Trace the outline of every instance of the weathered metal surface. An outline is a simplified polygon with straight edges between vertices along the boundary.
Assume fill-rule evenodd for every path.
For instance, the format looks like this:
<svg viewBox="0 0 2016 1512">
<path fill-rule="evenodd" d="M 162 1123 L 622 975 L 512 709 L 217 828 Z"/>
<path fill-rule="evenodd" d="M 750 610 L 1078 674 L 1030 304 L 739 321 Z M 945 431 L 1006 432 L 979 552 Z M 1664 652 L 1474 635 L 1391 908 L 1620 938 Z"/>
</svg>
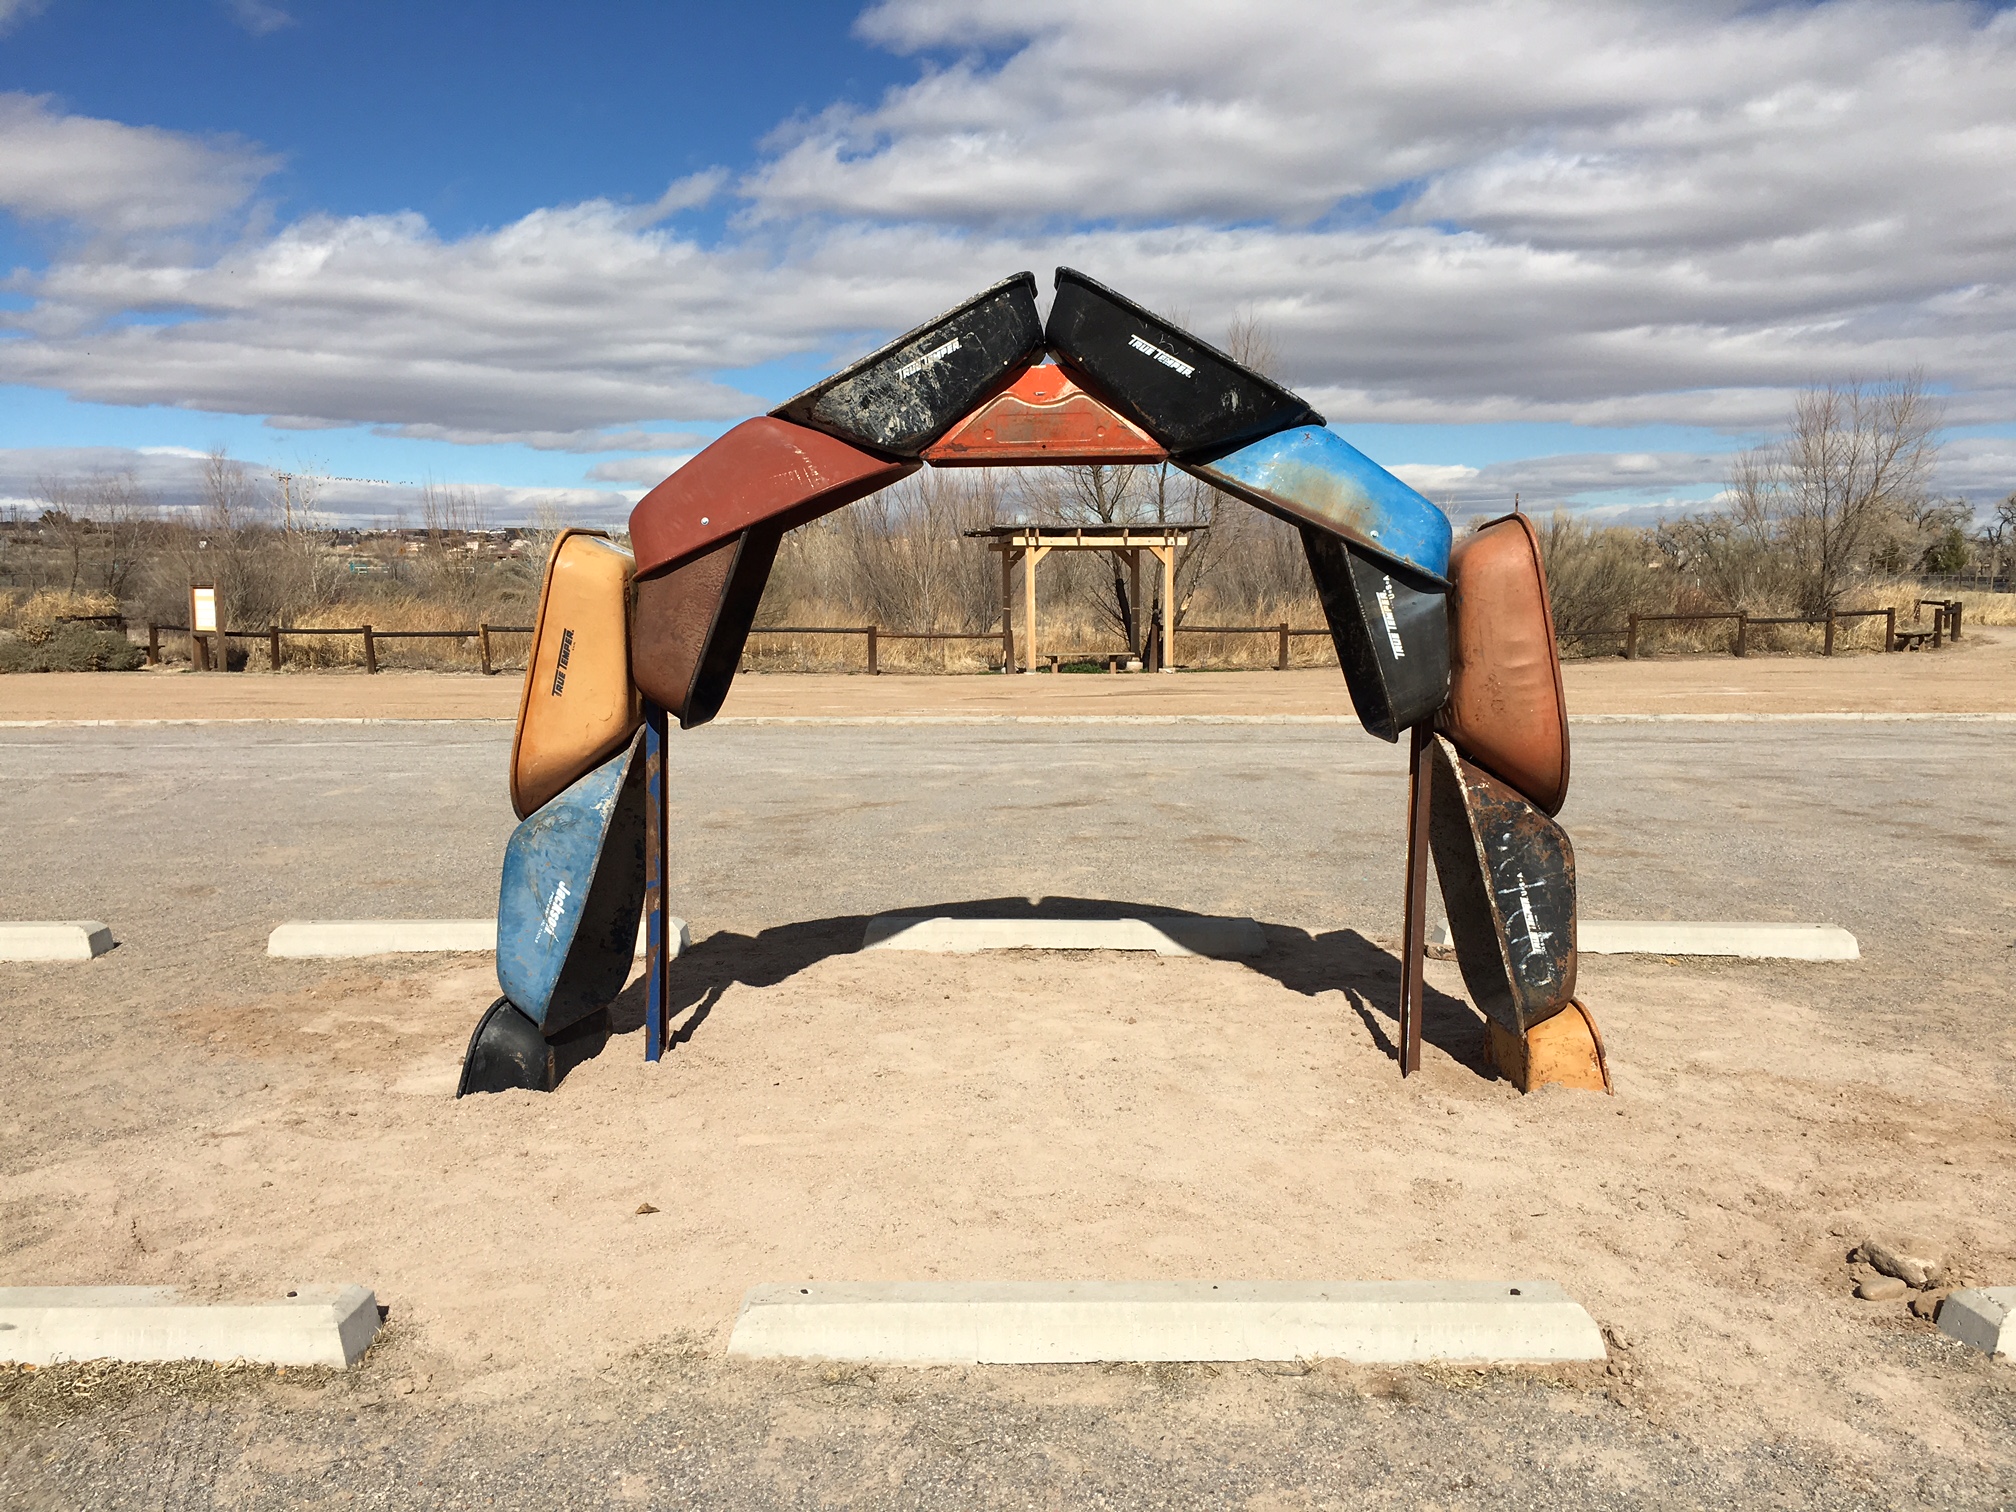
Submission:
<svg viewBox="0 0 2016 1512">
<path fill-rule="evenodd" d="M 497 975 L 504 994 L 547 1037 L 606 1006 L 620 990 L 632 964 L 645 882 L 644 768 L 641 731 L 627 748 L 521 822 L 507 843 L 498 906 Z"/>
<path fill-rule="evenodd" d="M 635 731 L 642 714 L 629 666 L 630 588 L 633 564 L 630 554 L 610 542 L 603 533 L 569 529 L 556 538 L 547 561 L 522 691 L 510 765 L 510 791 L 515 811 L 521 820 L 622 747 Z"/>
<path fill-rule="evenodd" d="M 915 457 L 1042 348 L 1044 331 L 1035 305 L 1036 285 L 1033 274 L 1022 271 L 900 337 L 771 411 L 772 416 L 833 434 L 850 443 L 899 456 Z"/>
<path fill-rule="evenodd" d="M 1210 484 L 1296 524 L 1312 524 L 1342 536 L 1397 565 L 1446 582 L 1452 537 L 1450 522 L 1437 506 L 1326 428 L 1300 425 L 1209 461 L 1183 463 L 1187 470 Z"/>
<path fill-rule="evenodd" d="M 708 722 L 717 714 L 731 685 L 782 535 L 781 527 L 770 525 L 749 530 L 670 570 L 638 581 L 632 633 L 632 673 L 643 694 L 689 728 Z"/>
<path fill-rule="evenodd" d="M 1397 741 L 1401 731 L 1430 718 L 1446 699 L 1450 672 L 1445 594 L 1429 580 L 1416 577 L 1377 559 L 1358 544 L 1306 523 L 1302 528 L 1305 551 L 1356 712 L 1366 731 L 1388 741 Z"/>
<path fill-rule="evenodd" d="M 1497 775 L 1549 815 L 1558 813 L 1567 796 L 1570 765 L 1569 731 L 1557 644 L 1538 538 L 1528 517 L 1518 514 L 1491 521 L 1456 545 L 1450 568 L 1451 677 L 1448 704 L 1437 722 L 1465 756 Z"/>
<path fill-rule="evenodd" d="M 1518 1036 L 1561 1011 L 1574 996 L 1576 969 L 1576 889 L 1572 845 L 1560 826 L 1503 782 L 1463 758 L 1445 738 L 1435 738 L 1429 838 L 1461 972 L 1471 999 L 1488 1017 Z"/>
<path fill-rule="evenodd" d="M 1004 392 L 987 400 L 922 453 L 925 460 L 935 466 L 981 466 L 1023 463 L 1059 465 L 1137 464 L 1167 460 L 1166 449 L 1082 387 L 1065 368 L 1046 364 L 1027 367 Z"/>
<path fill-rule="evenodd" d="M 746 421 L 725 433 L 649 492 L 633 510 L 629 524 L 638 578 L 649 577 L 698 555 L 754 527 L 768 525 L 781 532 L 877 491 L 923 465 L 915 460 L 889 461 L 819 431 L 767 416 Z"/>
<path fill-rule="evenodd" d="M 455 1097 L 515 1090 L 552 1091 L 556 1083 L 556 1057 L 552 1046 L 530 1020 L 514 1006 L 508 997 L 499 997 L 481 1017 L 466 1049 Z"/>
<path fill-rule="evenodd" d="M 1074 269 L 1059 268 L 1045 335 L 1050 348 L 1094 382 L 1101 397 L 1177 456 L 1240 446 L 1290 426 L 1323 424 L 1323 418 L 1298 396 L 1203 341 Z"/>
</svg>

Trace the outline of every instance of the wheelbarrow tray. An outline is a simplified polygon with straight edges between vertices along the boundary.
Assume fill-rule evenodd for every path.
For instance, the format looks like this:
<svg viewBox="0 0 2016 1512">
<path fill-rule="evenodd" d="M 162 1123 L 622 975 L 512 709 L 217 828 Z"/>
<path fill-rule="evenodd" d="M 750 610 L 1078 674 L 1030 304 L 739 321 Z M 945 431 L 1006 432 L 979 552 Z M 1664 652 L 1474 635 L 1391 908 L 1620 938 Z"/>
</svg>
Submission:
<svg viewBox="0 0 2016 1512">
<path fill-rule="evenodd" d="M 1032 273 L 1022 272 L 1007 278 L 882 347 L 774 409 L 772 416 L 831 434 L 855 445 L 896 456 L 914 457 L 964 417 L 992 391 L 1006 382 L 1043 348 L 1043 330 L 1035 304 L 1036 284 Z"/>
<path fill-rule="evenodd" d="M 498 909 L 497 971 L 500 988 L 513 1005 L 547 1038 L 606 1006 L 620 991 L 632 965 L 645 888 L 645 798 L 641 729 L 625 749 L 544 805 L 517 827 L 506 846 Z"/>
<path fill-rule="evenodd" d="M 1517 1036 L 1561 1011 L 1574 997 L 1576 970 L 1576 884 L 1572 845 L 1561 827 L 1520 794 L 1462 756 L 1447 739 L 1433 739 L 1429 839 L 1461 973 L 1471 1000 L 1486 1016 Z"/>
<path fill-rule="evenodd" d="M 535 621 L 511 755 L 510 791 L 515 813 L 522 820 L 623 747 L 641 723 L 641 705 L 629 671 L 629 619 L 633 558 L 599 532 L 569 529 L 562 532 L 549 551 Z"/>
<path fill-rule="evenodd" d="M 1296 425 L 1323 425 L 1323 419 L 1300 396 L 1082 273 L 1059 267 L 1045 333 L 1049 347 L 1092 380 L 1098 397 L 1139 425 L 1175 456 L 1236 446 Z"/>
<path fill-rule="evenodd" d="M 1359 543 L 1314 525 L 1303 524 L 1302 535 L 1306 555 L 1355 709 L 1367 733 L 1395 742 L 1402 731 L 1431 718 L 1446 700 L 1449 680 L 1449 649 L 1445 594 L 1439 583 L 1375 556 Z"/>
<path fill-rule="evenodd" d="M 1181 465 L 1205 482 L 1295 524 L 1313 524 L 1415 574 L 1446 584 L 1453 532 L 1445 514 L 1429 500 L 1322 425 L 1300 425 L 1206 461 L 1187 461 Z"/>
<path fill-rule="evenodd" d="M 1450 631 L 1451 649 L 1450 695 L 1439 725 L 1466 757 L 1498 776 L 1549 816 L 1559 812 L 1568 793 L 1570 742 L 1558 647 L 1537 533 L 1526 515 L 1514 514 L 1489 522 L 1457 545 L 1451 557 Z"/>
</svg>

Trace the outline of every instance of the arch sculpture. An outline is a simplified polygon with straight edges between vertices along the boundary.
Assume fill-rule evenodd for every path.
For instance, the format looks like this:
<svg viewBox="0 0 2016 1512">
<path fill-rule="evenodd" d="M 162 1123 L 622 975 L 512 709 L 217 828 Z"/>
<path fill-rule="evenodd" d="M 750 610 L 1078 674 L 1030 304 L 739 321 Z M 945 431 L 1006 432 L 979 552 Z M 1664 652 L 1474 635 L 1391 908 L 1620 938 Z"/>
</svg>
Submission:
<svg viewBox="0 0 2016 1512">
<path fill-rule="evenodd" d="M 1485 1016 L 1494 1062 L 1529 1086 L 1549 1055 L 1607 1080 L 1593 1022 L 1575 998 L 1575 870 L 1569 838 L 1553 818 L 1567 797 L 1570 740 L 1539 540 L 1521 514 L 1490 522 L 1455 546 L 1449 520 L 1428 500 L 1336 436 L 1301 397 L 1079 272 L 1059 268 L 1048 321 L 1039 318 L 1032 274 L 1006 279 L 763 415 L 733 427 L 642 498 L 629 520 L 634 559 L 594 532 L 567 531 L 551 549 L 513 750 L 510 792 L 521 822 L 507 847 L 499 905 L 499 998 L 473 1035 L 459 1091 L 553 1087 L 561 1047 L 602 1015 L 630 970 L 640 910 L 645 914 L 647 1058 L 664 1050 L 672 943 L 665 938 L 666 741 L 715 717 L 729 690 L 782 534 L 925 467 L 1168 462 L 1298 527 L 1353 704 L 1366 731 L 1391 743 L 1407 737 L 1412 758 L 1399 1063 L 1403 1076 L 1419 1067 L 1427 858 L 1432 852 L 1466 989 Z"/>
</svg>

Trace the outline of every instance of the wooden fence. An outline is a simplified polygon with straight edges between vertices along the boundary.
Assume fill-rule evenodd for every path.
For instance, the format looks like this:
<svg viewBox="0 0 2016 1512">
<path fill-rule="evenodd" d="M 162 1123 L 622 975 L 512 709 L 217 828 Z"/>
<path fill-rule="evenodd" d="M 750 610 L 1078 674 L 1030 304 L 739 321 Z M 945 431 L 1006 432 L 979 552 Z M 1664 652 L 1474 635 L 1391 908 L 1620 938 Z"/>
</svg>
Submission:
<svg viewBox="0 0 2016 1512">
<path fill-rule="evenodd" d="M 497 670 L 493 658 L 492 635 L 532 633 L 532 627 L 483 624 L 469 630 L 379 630 L 369 625 L 354 627 L 294 627 L 270 626 L 263 631 L 228 630 L 191 634 L 187 626 L 148 622 L 148 664 L 159 664 L 162 632 L 189 635 L 191 660 L 199 670 L 209 670 L 214 662 L 209 639 L 266 640 L 268 648 L 268 669 L 277 672 L 283 664 L 284 640 L 289 637 L 360 637 L 366 673 L 378 673 L 377 645 L 384 641 L 422 639 L 477 640 L 482 671 L 488 676 Z"/>
</svg>

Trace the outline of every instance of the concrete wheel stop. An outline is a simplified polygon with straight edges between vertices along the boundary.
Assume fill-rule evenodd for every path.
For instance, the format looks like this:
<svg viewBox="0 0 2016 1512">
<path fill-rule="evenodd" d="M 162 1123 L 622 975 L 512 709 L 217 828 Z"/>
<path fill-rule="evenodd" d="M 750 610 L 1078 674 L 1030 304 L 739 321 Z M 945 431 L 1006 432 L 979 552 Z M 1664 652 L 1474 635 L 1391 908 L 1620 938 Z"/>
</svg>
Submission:
<svg viewBox="0 0 2016 1512">
<path fill-rule="evenodd" d="M 36 961 L 88 961 L 113 949 L 115 942 L 108 926 L 99 921 L 17 921 L 0 923 L 0 960 L 21 962 Z"/>
<path fill-rule="evenodd" d="M 463 919 L 290 920 L 279 925 L 269 934 L 267 955 L 274 958 L 350 958 L 409 953 L 494 953 L 497 945 L 497 922 L 494 917 Z M 667 925 L 674 958 L 691 946 L 687 921 L 668 918 Z M 640 957 L 645 953 L 645 931 L 640 923 L 633 955 Z"/>
<path fill-rule="evenodd" d="M 1939 1308 L 1938 1325 L 1942 1332 L 1991 1356 L 2009 1357 L 2016 1354 L 2016 1286 L 1962 1289 L 1951 1293 Z"/>
<path fill-rule="evenodd" d="M 1012 917 L 971 917 L 885 914 L 871 918 L 864 930 L 862 949 L 962 953 L 1012 949 L 1057 950 L 1137 950 L 1169 956 L 1250 957 L 1265 952 L 1265 935 L 1254 919 L 1187 915 L 1150 915 L 1116 918 Z"/>
<path fill-rule="evenodd" d="M 1556 1282 L 1517 1281 L 1241 1282 L 1166 1281 L 805 1283 L 758 1285 L 747 1293 L 728 1347 L 731 1356 L 813 1358 L 920 1365 L 1341 1359 L 1357 1363 L 1449 1361 L 1547 1363 L 1606 1359 L 1605 1343 L 1595 1322 Z"/>
<path fill-rule="evenodd" d="M 99 1359 L 137 1363 L 188 1360 L 345 1368 L 361 1358 L 380 1329 L 380 1316 L 374 1293 L 361 1285 L 296 1287 L 281 1299 L 260 1303 L 185 1304 L 173 1288 L 118 1286 L 32 1287 L 0 1288 L 0 1361 L 36 1365 Z"/>
</svg>

